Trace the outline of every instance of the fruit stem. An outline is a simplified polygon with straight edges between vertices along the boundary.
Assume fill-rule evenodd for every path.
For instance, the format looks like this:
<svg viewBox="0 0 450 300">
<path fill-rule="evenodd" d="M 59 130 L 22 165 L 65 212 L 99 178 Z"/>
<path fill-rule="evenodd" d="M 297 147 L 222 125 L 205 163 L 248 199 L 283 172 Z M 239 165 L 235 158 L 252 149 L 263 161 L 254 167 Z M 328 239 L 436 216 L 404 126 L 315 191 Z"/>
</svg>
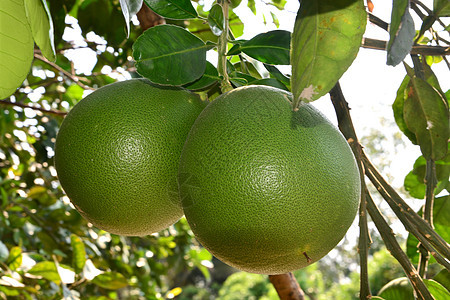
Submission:
<svg viewBox="0 0 450 300">
<path fill-rule="evenodd" d="M 227 69 L 227 56 L 226 58 L 228 40 L 229 24 L 229 0 L 219 0 L 218 2 L 222 7 L 224 18 L 224 28 L 222 33 L 219 38 L 218 43 L 218 71 L 219 75 L 223 77 L 221 84 L 221 90 L 223 94 L 233 89 L 229 80 Z"/>
<path fill-rule="evenodd" d="M 287 299 L 305 300 L 305 296 L 303 291 L 300 287 L 296 279 L 292 273 L 284 273 L 286 274 L 273 275 L 269 275 L 269 279 L 275 288 L 281 300 Z"/>
</svg>

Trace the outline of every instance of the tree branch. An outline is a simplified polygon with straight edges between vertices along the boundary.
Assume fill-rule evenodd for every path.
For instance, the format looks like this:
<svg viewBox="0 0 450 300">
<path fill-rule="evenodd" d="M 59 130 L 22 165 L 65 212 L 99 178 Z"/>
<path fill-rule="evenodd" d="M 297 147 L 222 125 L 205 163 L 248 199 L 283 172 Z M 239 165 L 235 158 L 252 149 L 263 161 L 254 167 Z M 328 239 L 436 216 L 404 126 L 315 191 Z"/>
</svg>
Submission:
<svg viewBox="0 0 450 300">
<path fill-rule="evenodd" d="M 346 102 L 341 89 L 338 83 L 330 92 L 331 99 L 335 108 L 339 124 L 339 128 L 350 144 L 357 160 L 363 173 L 366 167 L 367 175 L 376 186 L 382 195 L 391 206 L 399 203 L 397 209 L 392 208 L 409 232 L 418 238 L 422 246 L 421 250 L 432 254 L 438 262 L 448 269 L 450 264 L 440 253 L 436 251 L 434 244 L 438 244 L 441 252 L 448 258 L 447 254 L 449 249 L 448 244 L 433 230 L 429 223 L 427 230 L 420 226 L 425 221 L 413 211 L 398 195 L 389 184 L 388 185 L 368 160 L 358 141 L 351 119 L 347 102 Z M 367 226 L 367 220 L 363 220 L 364 216 L 362 206 L 366 204 L 371 206 L 367 208 L 373 219 L 376 218 L 376 224 L 390 252 L 396 252 L 394 256 L 401 264 L 421 298 L 419 299 L 432 299 L 429 292 L 423 284 L 422 278 L 419 273 L 415 270 L 408 258 L 396 241 L 392 231 L 376 207 L 367 191 L 364 181 L 362 179 L 362 186 L 366 199 L 362 196 L 360 211 L 360 235 L 359 248 L 364 251 L 369 245 L 370 237 L 363 226 Z M 361 267 L 361 288 L 360 299 L 367 299 L 370 295 L 370 289 L 368 294 L 368 280 L 365 275 L 367 267 L 367 254 L 360 251 Z M 392 195 L 396 195 L 396 199 L 392 200 Z M 409 219 L 415 219 L 415 223 Z M 388 190 L 391 196 L 385 191 Z M 426 234 L 420 231 L 426 231 Z M 408 213 L 406 215 L 405 208 Z M 380 230 L 384 230 L 383 234 Z M 433 243 L 429 241 L 433 239 Z M 405 216 L 410 215 L 410 218 Z"/>
<path fill-rule="evenodd" d="M 364 175 L 365 171 L 362 162 L 362 147 L 358 140 L 351 118 L 347 101 L 346 101 L 339 83 L 338 81 L 330 92 L 330 97 L 334 107 L 337 116 L 339 129 L 347 140 L 353 152 L 356 159 L 360 174 L 361 187 L 365 187 Z M 368 228 L 367 219 L 366 202 L 364 188 L 361 188 L 361 198 L 359 212 L 359 219 L 360 235 L 358 245 L 358 249 L 360 260 L 360 299 L 371 299 L 371 294 L 368 273 L 368 265 L 367 261 L 368 255 L 368 251 L 371 245 L 371 240 Z"/>
<path fill-rule="evenodd" d="M 86 85 L 81 82 L 79 77 L 72 74 L 68 72 L 62 68 L 58 65 L 48 60 L 44 57 L 38 53 L 34 53 L 34 58 L 39 60 L 49 65 L 56 70 L 73 81 L 74 82 L 81 87 L 86 90 L 93 90 L 95 89 Z"/>
<path fill-rule="evenodd" d="M 419 54 L 429 56 L 441 56 L 450 55 L 450 47 L 439 46 L 419 45 L 414 45 L 410 53 L 413 54 Z M 361 47 L 369 49 L 380 50 L 385 51 L 387 46 L 387 41 L 368 38 L 363 38 L 363 41 Z"/>
<path fill-rule="evenodd" d="M 389 31 L 389 23 L 386 22 L 376 16 L 371 13 L 368 14 L 369 18 L 369 21 L 375 25 L 385 30 L 385 31 Z"/>
<path fill-rule="evenodd" d="M 160 16 L 150 9 L 144 2 L 141 8 L 137 14 L 137 17 L 139 21 L 141 27 L 143 31 L 144 31 L 152 27 L 166 23 L 164 18 Z"/>
<path fill-rule="evenodd" d="M 6 100 L 0 100 L 0 103 L 1 105 L 16 106 L 23 108 L 27 108 L 45 113 L 45 114 L 49 114 L 61 116 L 65 116 L 67 113 L 67 112 L 52 110 L 48 110 L 38 107 L 36 107 L 20 103 L 11 102 Z"/>
<path fill-rule="evenodd" d="M 305 300 L 304 293 L 300 287 L 297 281 L 292 273 L 285 273 L 287 274 L 273 275 L 269 275 L 269 279 L 275 288 L 281 300 Z"/>
<path fill-rule="evenodd" d="M 428 223 L 413 210 L 411 208 L 385 180 L 363 152 L 363 161 L 366 171 L 366 175 L 374 185 L 389 205 L 396 215 L 405 226 L 409 224 L 418 230 L 421 234 L 441 255 L 447 259 L 450 259 L 450 248 L 447 242 L 433 229 L 429 223 Z"/>
<path fill-rule="evenodd" d="M 366 188 L 366 192 L 367 205 L 368 211 L 380 234 L 385 244 L 387 249 L 396 259 L 402 267 L 405 273 L 408 277 L 416 292 L 419 299 L 430 300 L 434 299 L 416 270 L 406 255 L 401 248 L 396 239 L 393 233 L 391 228 L 388 224 L 379 210 L 373 201 Z"/>
<path fill-rule="evenodd" d="M 411 0 L 411 6 L 414 10 L 414 6 L 416 5 L 424 10 L 430 17 L 434 18 L 434 22 L 435 21 L 437 20 L 441 26 L 445 28 L 446 26 L 437 16 L 437 19 L 434 15 L 433 11 L 431 10 L 425 5 L 420 1 L 416 0 Z M 416 13 L 418 12 L 415 9 Z M 420 16 L 419 13 L 418 15 Z"/>
</svg>

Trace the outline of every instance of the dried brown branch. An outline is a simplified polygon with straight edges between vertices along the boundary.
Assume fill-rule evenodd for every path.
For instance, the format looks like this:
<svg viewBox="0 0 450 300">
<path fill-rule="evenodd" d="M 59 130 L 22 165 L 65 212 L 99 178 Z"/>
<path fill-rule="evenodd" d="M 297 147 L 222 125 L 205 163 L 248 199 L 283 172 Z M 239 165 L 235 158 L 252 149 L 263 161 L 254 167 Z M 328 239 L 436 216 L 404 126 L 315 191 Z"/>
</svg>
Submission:
<svg viewBox="0 0 450 300">
<path fill-rule="evenodd" d="M 269 279 L 275 288 L 281 300 L 304 300 L 305 298 L 303 290 L 300 287 L 297 281 L 292 273 L 285 273 L 287 274 L 273 275 L 269 275 Z"/>
<path fill-rule="evenodd" d="M 387 249 L 396 259 L 400 264 L 415 290 L 417 294 L 418 299 L 431 300 L 435 299 L 433 297 L 425 285 L 422 279 L 398 243 L 392 230 L 375 204 L 367 190 L 366 197 L 368 211 L 380 234 L 385 244 Z"/>
<path fill-rule="evenodd" d="M 152 27 L 166 23 L 164 18 L 160 16 L 154 12 L 144 3 L 143 4 L 137 15 L 140 25 L 143 31 L 144 31 Z"/>
<path fill-rule="evenodd" d="M 386 200 L 409 232 L 418 238 L 421 243 L 421 251 L 432 254 L 438 262 L 448 269 L 450 265 L 448 261 L 448 253 L 449 249 L 448 245 L 432 228 L 432 226 L 414 212 L 382 177 L 367 158 L 361 146 L 357 141 L 357 137 L 352 124 L 347 102 L 346 102 L 338 83 L 330 92 L 331 98 L 336 111 L 340 130 L 347 139 L 353 150 L 356 158 L 359 163 L 363 164 L 360 168 L 375 185 L 380 193 Z M 398 244 L 393 234 L 391 229 L 373 202 L 369 193 L 365 193 L 366 199 L 362 197 L 361 206 L 367 203 L 367 208 L 383 239 L 388 249 L 400 263 L 411 281 L 420 299 L 433 299 L 423 282 L 422 277 L 413 266 L 406 255 Z M 370 294 L 366 290 L 369 286 L 365 283 L 366 279 L 366 267 L 367 259 L 364 254 L 360 253 L 361 265 L 361 288 L 360 299 L 365 299 L 370 298 Z M 362 221 L 363 213 L 360 207 L 360 234 L 359 249 L 367 250 L 369 245 L 370 237 L 365 233 L 364 224 L 368 220 Z M 363 191 L 367 190 L 364 181 L 362 181 Z M 425 222 L 426 226 L 420 226 Z"/>
<path fill-rule="evenodd" d="M 432 226 L 428 223 L 413 210 L 398 194 L 387 182 L 363 152 L 363 161 L 366 171 L 366 175 L 374 185 L 382 196 L 386 201 L 399 219 L 406 226 L 410 224 L 427 239 L 432 246 L 446 259 L 450 259 L 450 249 L 449 245 L 432 227 Z"/>
<path fill-rule="evenodd" d="M 339 128 L 351 147 L 356 159 L 360 173 L 361 186 L 365 187 L 364 175 L 365 171 L 362 162 L 362 147 L 358 140 L 352 121 L 347 103 L 344 96 L 339 83 L 339 81 L 330 92 L 330 96 L 337 116 Z M 359 211 L 359 218 L 360 236 L 358 245 L 358 249 L 360 260 L 360 299 L 371 299 L 371 294 L 368 275 L 368 265 L 367 261 L 368 255 L 368 251 L 372 242 L 369 233 L 367 221 L 367 217 L 365 193 L 363 188 L 361 192 L 361 199 Z"/>
</svg>

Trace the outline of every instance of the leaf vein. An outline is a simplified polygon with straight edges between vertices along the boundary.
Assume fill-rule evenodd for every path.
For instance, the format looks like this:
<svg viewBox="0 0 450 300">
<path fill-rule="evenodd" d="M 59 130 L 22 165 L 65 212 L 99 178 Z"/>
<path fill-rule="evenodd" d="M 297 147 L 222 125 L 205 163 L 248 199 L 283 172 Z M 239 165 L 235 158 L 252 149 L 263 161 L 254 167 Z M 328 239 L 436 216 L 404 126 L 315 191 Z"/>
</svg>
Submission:
<svg viewBox="0 0 450 300">
<path fill-rule="evenodd" d="M 146 61 L 159 59 L 172 56 L 175 56 L 186 53 L 201 50 L 208 47 L 206 46 L 208 45 L 203 45 L 199 47 L 191 48 L 179 51 L 173 52 L 167 54 L 163 54 L 158 56 L 153 57 L 149 57 L 138 60 L 140 62 Z"/>
</svg>

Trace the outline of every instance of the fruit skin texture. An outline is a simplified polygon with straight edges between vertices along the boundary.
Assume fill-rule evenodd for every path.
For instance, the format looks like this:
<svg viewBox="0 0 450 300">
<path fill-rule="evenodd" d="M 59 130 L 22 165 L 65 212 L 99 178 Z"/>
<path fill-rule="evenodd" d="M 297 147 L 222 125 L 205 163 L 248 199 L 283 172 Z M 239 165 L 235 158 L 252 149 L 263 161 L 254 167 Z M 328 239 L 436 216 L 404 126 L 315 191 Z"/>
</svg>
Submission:
<svg viewBox="0 0 450 300">
<path fill-rule="evenodd" d="M 356 162 L 350 148 L 341 133 L 322 114 L 309 104 L 302 105 L 298 111 L 293 112 L 291 106 L 291 94 L 275 88 L 259 86 L 249 86 L 236 89 L 219 97 L 205 108 L 192 127 L 182 152 L 178 176 L 180 195 L 186 218 L 199 242 L 220 260 L 243 271 L 265 274 L 280 274 L 302 268 L 320 259 L 336 246 L 345 234 L 355 217 L 360 198 L 360 178 Z"/>
<path fill-rule="evenodd" d="M 61 126 L 55 145 L 55 165 L 60 182 L 66 193 L 82 216 L 99 228 L 114 234 L 137 236 L 147 235 L 162 230 L 176 222 L 183 214 L 179 201 L 177 188 L 176 177 L 180 154 L 186 137 L 194 121 L 205 105 L 198 96 L 186 90 L 157 86 L 144 79 L 134 79 L 107 85 L 95 91 L 83 99 L 68 113 Z"/>
</svg>

